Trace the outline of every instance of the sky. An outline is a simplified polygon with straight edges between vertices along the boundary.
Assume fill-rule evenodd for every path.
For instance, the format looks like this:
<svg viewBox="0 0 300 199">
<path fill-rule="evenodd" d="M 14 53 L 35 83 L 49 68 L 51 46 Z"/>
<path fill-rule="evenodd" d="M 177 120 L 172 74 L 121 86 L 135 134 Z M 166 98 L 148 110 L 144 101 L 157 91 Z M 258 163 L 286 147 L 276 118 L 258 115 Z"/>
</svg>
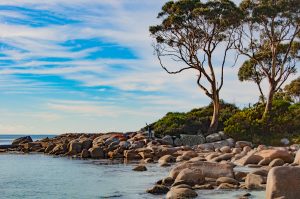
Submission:
<svg viewBox="0 0 300 199">
<path fill-rule="evenodd" d="M 57 134 L 69 132 L 100 132 L 119 131 L 123 132 L 138 130 L 145 125 L 145 122 L 151 123 L 164 116 L 167 112 L 174 111 L 180 112 L 207 105 L 210 101 L 196 85 L 196 74 L 190 71 L 176 75 L 170 75 L 161 69 L 152 47 L 153 40 L 148 31 L 149 26 L 160 23 L 155 17 L 166 0 L 54 0 L 47 1 L 38 0 L 0 0 L 0 134 Z M 237 78 L 237 67 L 232 67 L 233 55 L 225 69 L 224 87 L 221 93 L 221 98 L 242 107 L 257 101 L 259 92 L 253 83 L 240 83 Z M 216 63 L 220 62 L 216 56 Z"/>
</svg>

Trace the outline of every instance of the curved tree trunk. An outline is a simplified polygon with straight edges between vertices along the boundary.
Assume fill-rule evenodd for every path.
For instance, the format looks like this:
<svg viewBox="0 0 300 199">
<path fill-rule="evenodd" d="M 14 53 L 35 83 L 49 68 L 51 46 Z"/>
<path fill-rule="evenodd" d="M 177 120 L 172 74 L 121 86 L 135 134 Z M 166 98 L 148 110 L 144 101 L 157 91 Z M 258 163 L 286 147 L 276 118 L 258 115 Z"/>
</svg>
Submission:
<svg viewBox="0 0 300 199">
<path fill-rule="evenodd" d="M 211 134 L 217 132 L 219 119 L 220 107 L 219 93 L 217 91 L 215 92 L 214 93 L 212 101 L 213 99 L 213 114 L 210 125 L 208 130 L 208 134 Z"/>
</svg>

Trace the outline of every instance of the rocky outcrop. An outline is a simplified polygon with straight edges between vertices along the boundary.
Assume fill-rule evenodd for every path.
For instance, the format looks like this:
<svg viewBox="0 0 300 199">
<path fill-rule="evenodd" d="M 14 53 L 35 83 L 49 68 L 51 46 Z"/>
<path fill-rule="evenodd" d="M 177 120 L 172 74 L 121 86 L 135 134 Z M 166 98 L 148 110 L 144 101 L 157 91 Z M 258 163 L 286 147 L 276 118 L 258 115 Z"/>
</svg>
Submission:
<svg viewBox="0 0 300 199">
<path fill-rule="evenodd" d="M 272 160 L 279 158 L 283 160 L 284 162 L 288 163 L 292 163 L 294 159 L 292 155 L 286 150 L 274 149 L 265 149 L 267 150 L 263 150 L 255 154 L 263 158 L 268 158 Z"/>
<path fill-rule="evenodd" d="M 271 169 L 268 175 L 267 181 L 266 194 L 266 199 L 275 199 L 279 198 L 292 199 L 299 199 L 300 193 L 300 167 L 289 167 L 283 166 L 285 167 L 275 167 Z"/>
<path fill-rule="evenodd" d="M 29 136 L 26 136 L 18 138 L 14 140 L 13 139 L 12 145 L 16 146 L 17 145 L 24 144 L 29 142 L 33 142 L 32 138 Z"/>
</svg>

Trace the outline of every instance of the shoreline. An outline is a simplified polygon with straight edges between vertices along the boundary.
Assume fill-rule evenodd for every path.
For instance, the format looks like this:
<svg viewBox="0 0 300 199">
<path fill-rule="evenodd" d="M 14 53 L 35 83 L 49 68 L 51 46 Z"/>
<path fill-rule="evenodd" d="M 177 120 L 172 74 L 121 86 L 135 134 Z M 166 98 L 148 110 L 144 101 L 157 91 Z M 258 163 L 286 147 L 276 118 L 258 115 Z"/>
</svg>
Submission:
<svg viewBox="0 0 300 199">
<path fill-rule="evenodd" d="M 173 146 L 167 138 L 159 139 L 148 139 L 142 131 L 137 133 L 123 134 L 116 133 L 106 134 L 64 134 L 51 138 L 34 141 L 29 137 L 24 137 L 14 140 L 13 145 L 15 148 L 6 150 L 6 152 L 2 149 L 1 153 L 28 153 L 48 154 L 54 156 L 93 160 L 110 160 L 119 163 L 125 163 L 134 165 L 133 171 L 142 172 L 147 170 L 147 164 L 156 164 L 162 167 L 169 167 L 169 175 L 155 183 L 145 191 L 149 194 L 164 196 L 167 193 L 166 198 L 175 198 L 179 194 L 186 194 L 185 196 L 192 198 L 197 196 L 197 190 L 244 190 L 245 192 L 256 191 L 265 191 L 268 187 L 267 183 L 268 173 L 279 168 L 286 169 L 299 169 L 300 159 L 299 145 L 293 145 L 285 147 L 275 147 L 260 145 L 254 149 L 252 143 L 244 141 L 235 141 L 229 138 L 209 143 L 205 143 L 192 146 Z M 252 194 L 246 194 L 238 197 L 242 199 L 249 198 Z M 237 171 L 235 167 L 242 169 Z"/>
</svg>

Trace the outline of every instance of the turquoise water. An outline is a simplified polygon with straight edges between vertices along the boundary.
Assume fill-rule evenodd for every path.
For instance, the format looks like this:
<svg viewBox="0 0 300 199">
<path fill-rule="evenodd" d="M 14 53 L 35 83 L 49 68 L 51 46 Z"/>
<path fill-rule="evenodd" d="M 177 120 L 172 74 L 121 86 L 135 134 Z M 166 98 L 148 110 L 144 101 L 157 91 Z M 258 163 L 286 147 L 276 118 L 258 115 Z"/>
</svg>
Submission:
<svg viewBox="0 0 300 199">
<path fill-rule="evenodd" d="M 109 160 L 100 162 L 94 161 L 79 160 L 66 158 L 56 158 L 44 155 L 22 155 L 2 154 L 0 157 L 0 198 L 13 199 L 17 198 L 28 199 L 63 199 L 68 198 L 75 199 L 117 198 L 154 198 L 145 192 L 146 189 L 151 187 L 156 181 L 167 175 L 167 168 L 162 168 L 155 165 L 148 165 L 148 172 L 132 172 L 133 165 L 115 164 L 109 164 Z"/>
<path fill-rule="evenodd" d="M 41 154 L 31 154 L 27 155 L 17 154 L 0 154 L 0 198 L 11 199 L 92 199 L 113 198 L 136 199 L 143 199 L 162 198 L 162 196 L 154 196 L 146 193 L 145 190 L 153 186 L 155 182 L 167 176 L 170 168 L 164 168 L 160 167 L 156 164 L 151 164 L 147 165 L 148 171 L 144 172 L 135 172 L 131 170 L 136 164 L 125 164 L 118 162 L 112 162 L 108 160 L 97 161 L 93 160 L 83 160 L 50 156 Z M 199 199 L 221 199 L 236 198 L 248 192 L 244 191 L 234 191 L 198 190 Z M 7 144 L 11 144 L 12 140 L 25 135 L 0 135 L 0 145 Z M 47 137 L 51 138 L 55 135 L 31 135 L 33 140 L 38 140 Z M 264 192 L 252 192 L 254 198 L 264 198 Z M 246 168 L 235 168 L 238 170 L 243 170 Z"/>
<path fill-rule="evenodd" d="M 19 154 L 0 154 L 0 198 L 12 199 L 16 199 L 20 198 L 25 199 L 88 199 L 115 198 L 134 199 L 163 198 L 160 196 L 152 196 L 144 191 L 152 186 L 156 181 L 166 176 L 170 168 L 164 168 L 160 167 L 156 164 L 151 164 L 147 165 L 148 171 L 144 172 L 136 172 L 132 171 L 134 164 L 113 163 L 107 160 L 100 161 L 83 160 L 49 156 L 40 154 L 23 155 Z M 198 191 L 199 199 L 220 199 L 237 198 L 241 195 L 247 193 L 246 191 L 217 191 Z M 264 192 L 253 192 L 254 198 L 264 198 Z"/>
</svg>

